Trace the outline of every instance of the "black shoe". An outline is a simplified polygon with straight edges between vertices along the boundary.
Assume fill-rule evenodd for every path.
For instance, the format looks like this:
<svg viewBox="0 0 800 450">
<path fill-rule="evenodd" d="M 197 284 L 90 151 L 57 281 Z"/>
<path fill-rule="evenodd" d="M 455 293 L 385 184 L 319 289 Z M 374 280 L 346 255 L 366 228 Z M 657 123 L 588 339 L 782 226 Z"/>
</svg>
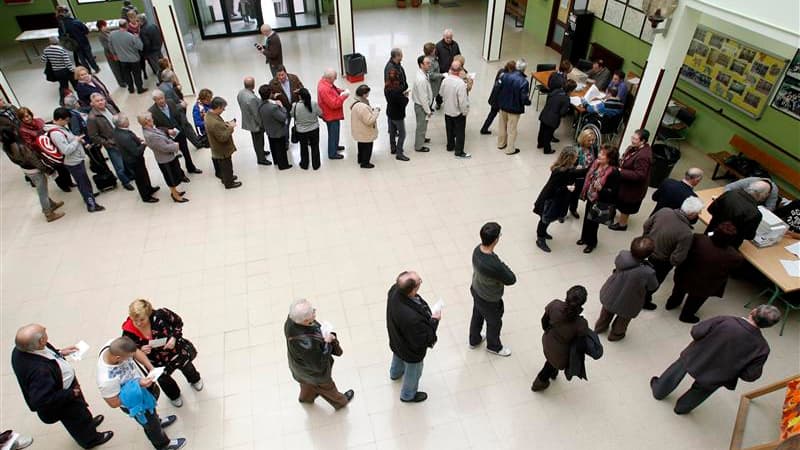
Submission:
<svg viewBox="0 0 800 450">
<path fill-rule="evenodd" d="M 421 152 L 429 152 L 430 150 L 431 149 L 425 146 L 424 146 L 419 149 L 417 149 L 414 151 Z"/>
<path fill-rule="evenodd" d="M 576 211 L 571 210 L 570 213 L 575 219 L 579 219 L 580 217 L 579 213 Z"/>
<path fill-rule="evenodd" d="M 657 309 L 657 305 L 651 301 L 646 301 L 643 306 L 643 309 L 651 311 Z"/>
<path fill-rule="evenodd" d="M 62 187 L 60 186 L 59 188 L 64 192 L 72 192 L 72 189 L 70 187 L 66 186 Z"/>
<path fill-rule="evenodd" d="M 555 143 L 559 143 L 561 141 L 558 138 L 554 137 L 552 137 L 551 140 L 551 142 Z"/>
<path fill-rule="evenodd" d="M 153 188 L 152 186 L 150 190 L 151 194 L 158 192 L 160 190 L 160 186 L 154 186 Z"/>
<path fill-rule="evenodd" d="M 548 152 L 548 150 L 544 150 L 543 153 L 546 154 L 554 154 L 555 152 L 556 151 L 551 148 Z"/>
<path fill-rule="evenodd" d="M 395 154 L 397 153 L 396 149 L 391 149 L 390 152 L 391 154 Z"/>
<path fill-rule="evenodd" d="M 345 149 L 345 147 L 340 145 L 341 146 L 337 146 L 337 151 L 344 151 Z"/>
<path fill-rule="evenodd" d="M 588 254 L 592 252 L 595 248 L 595 246 L 589 245 L 588 245 L 584 248 L 583 253 Z"/>
<path fill-rule="evenodd" d="M 375 167 L 374 164 L 368 163 L 364 163 L 359 166 L 362 168 L 367 169 L 371 169 Z"/>
<path fill-rule="evenodd" d="M 128 191 L 133 191 L 136 189 L 129 183 L 123 185 L 124 189 Z"/>
<path fill-rule="evenodd" d="M 104 207 L 98 204 L 96 204 L 96 205 L 92 207 L 88 207 L 87 210 L 91 213 L 104 211 L 105 209 Z"/>
<path fill-rule="evenodd" d="M 614 223 L 610 225 L 607 227 L 611 230 L 616 231 L 626 231 L 628 227 L 627 225 L 621 225 L 618 223 Z"/>
<path fill-rule="evenodd" d="M 670 298 L 665 305 L 665 309 L 668 310 L 673 310 L 677 308 L 681 305 L 682 301 L 682 298 L 680 301 L 676 302 L 672 301 L 672 298 Z"/>
<path fill-rule="evenodd" d="M 544 251 L 545 252 L 550 254 L 551 250 L 547 244 L 545 239 L 543 238 L 539 238 L 536 242 L 537 247 Z"/>
<path fill-rule="evenodd" d="M 149 88 L 143 88 L 138 90 L 137 89 L 137 94 L 141 94 L 149 90 L 147 89 Z"/>
<path fill-rule="evenodd" d="M 655 382 L 656 384 L 660 377 L 654 376 L 650 378 L 649 384 L 651 388 L 651 392 L 654 391 L 655 387 L 654 388 Z M 661 400 L 657 398 L 656 398 L 657 400 Z M 655 398 L 655 394 L 654 397 Z"/>
<path fill-rule="evenodd" d="M 542 149 L 543 147 L 543 145 L 539 144 L 537 144 L 537 149 Z"/>
<path fill-rule="evenodd" d="M 232 185 L 225 186 L 225 189 L 233 189 L 238 188 L 242 186 L 242 182 L 236 181 L 231 184 Z M 291 167 L 290 165 L 289 167 Z"/>
<path fill-rule="evenodd" d="M 185 203 L 189 201 L 189 199 L 181 197 L 180 199 L 176 199 L 175 197 L 171 196 L 172 200 L 176 203 Z"/>
<path fill-rule="evenodd" d="M 347 398 L 348 402 L 352 401 L 352 400 L 354 396 L 354 392 L 352 389 L 347 391 L 343 395 Z"/>
<path fill-rule="evenodd" d="M 135 92 L 133 88 L 129 88 L 128 91 L 131 95 L 132 94 Z"/>
<path fill-rule="evenodd" d="M 577 242 L 576 240 L 576 245 L 583 245 L 586 243 L 582 240 L 578 240 Z"/>
<path fill-rule="evenodd" d="M 471 158 L 471 154 L 467 153 L 463 153 L 459 154 L 454 155 L 458 158 L 467 159 Z"/>
<path fill-rule="evenodd" d="M 188 173 L 197 174 L 201 174 L 203 173 L 202 170 L 196 168 L 188 171 L 190 172 Z"/>
<path fill-rule="evenodd" d="M 491 135 L 491 131 L 482 129 L 480 131 L 481 136 L 482 135 Z"/>
<path fill-rule="evenodd" d="M 86 448 L 94 448 L 102 445 L 109 441 L 114 435 L 113 431 L 106 431 L 100 433 L 100 437 L 93 443 L 88 447 Z"/>
<path fill-rule="evenodd" d="M 424 143 L 429 143 L 431 142 L 430 138 L 426 138 L 428 137 L 424 138 Z"/>
<path fill-rule="evenodd" d="M 537 392 L 542 391 L 548 388 L 550 384 L 550 380 L 541 380 L 537 377 L 534 381 L 531 387 L 532 392 Z"/>
<path fill-rule="evenodd" d="M 308 170 L 308 164 L 299 164 L 299 167 L 304 170 Z"/>
<path fill-rule="evenodd" d="M 506 154 L 510 156 L 513 155 L 520 153 L 521 150 L 518 148 L 517 148 L 511 153 Z"/>
<path fill-rule="evenodd" d="M 161 418 L 161 429 L 166 428 L 173 424 L 177 419 L 177 415 L 169 415 L 166 417 Z"/>
<path fill-rule="evenodd" d="M 546 239 L 551 240 L 553 239 L 553 236 L 551 235 L 548 234 L 550 233 L 545 233 L 543 237 Z"/>
<path fill-rule="evenodd" d="M 344 159 L 344 156 L 342 155 L 337 154 L 337 155 L 327 157 L 332 160 L 337 160 Z"/>
<path fill-rule="evenodd" d="M 290 164 L 282 167 L 279 166 L 278 169 L 282 171 L 283 170 L 287 170 L 293 167 L 294 166 Z"/>
<path fill-rule="evenodd" d="M 93 425 L 95 428 L 100 426 L 103 422 L 104 420 L 104 416 L 102 415 L 98 415 L 94 417 L 92 421 Z"/>
<path fill-rule="evenodd" d="M 411 159 L 406 156 L 402 154 L 400 154 L 396 156 L 396 159 L 402 161 L 408 161 Z"/>
<path fill-rule="evenodd" d="M 401 398 L 401 402 L 411 403 L 415 403 L 424 402 L 428 397 L 428 395 L 424 392 L 417 392 L 414 397 L 414 398 L 409 400 L 405 400 Z"/>
<path fill-rule="evenodd" d="M 259 165 L 270 166 L 274 164 L 271 161 L 267 160 L 263 161 L 259 161 L 257 164 Z"/>
<path fill-rule="evenodd" d="M 565 217 L 559 217 L 558 220 L 559 223 L 564 223 L 565 219 Z"/>
<path fill-rule="evenodd" d="M 445 149 L 449 152 L 453 152 L 455 150 L 451 149 L 447 148 L 449 149 Z"/>
<path fill-rule="evenodd" d="M 148 203 L 154 203 L 159 202 L 159 199 L 154 197 L 151 197 L 144 200 L 143 201 L 143 202 Z"/>
<path fill-rule="evenodd" d="M 694 324 L 698 323 L 700 320 L 697 316 L 693 315 L 686 315 L 680 314 L 679 319 L 680 321 L 685 323 Z"/>
<path fill-rule="evenodd" d="M 188 177 L 184 176 L 181 181 L 185 183 L 189 183 L 190 181 L 190 179 Z"/>
</svg>

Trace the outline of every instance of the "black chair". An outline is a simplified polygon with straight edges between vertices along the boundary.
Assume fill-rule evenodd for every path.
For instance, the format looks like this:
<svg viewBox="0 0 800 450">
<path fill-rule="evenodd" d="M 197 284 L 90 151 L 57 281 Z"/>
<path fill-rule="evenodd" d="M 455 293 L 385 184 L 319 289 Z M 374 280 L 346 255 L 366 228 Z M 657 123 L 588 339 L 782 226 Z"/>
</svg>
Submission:
<svg viewBox="0 0 800 450">
<path fill-rule="evenodd" d="M 680 149 L 680 142 L 686 140 L 688 131 L 696 118 L 696 112 L 685 108 L 680 108 L 675 115 L 675 119 L 686 126 L 675 127 L 674 124 L 666 124 L 662 123 L 656 134 L 656 140 L 665 143 L 672 141 L 677 142 L 677 148 Z"/>
<path fill-rule="evenodd" d="M 592 61 L 585 59 L 579 59 L 578 63 L 576 64 L 576 68 L 581 71 L 585 73 L 592 69 L 593 64 Z"/>
<path fill-rule="evenodd" d="M 551 92 L 546 85 L 539 84 L 537 80 L 536 84 L 531 92 L 531 99 L 535 93 L 537 95 L 536 102 L 536 111 L 538 111 L 539 102 L 541 95 L 547 95 Z M 556 70 L 556 64 L 537 64 L 535 70 L 537 72 L 551 71 Z"/>
</svg>

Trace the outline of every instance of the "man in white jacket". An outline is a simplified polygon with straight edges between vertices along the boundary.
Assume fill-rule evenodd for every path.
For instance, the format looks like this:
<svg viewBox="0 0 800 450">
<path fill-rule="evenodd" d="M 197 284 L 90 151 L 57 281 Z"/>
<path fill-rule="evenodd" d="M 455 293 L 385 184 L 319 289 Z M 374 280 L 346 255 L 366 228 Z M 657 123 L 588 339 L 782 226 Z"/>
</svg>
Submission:
<svg viewBox="0 0 800 450">
<path fill-rule="evenodd" d="M 459 75 L 462 70 L 460 61 L 453 61 L 449 72 L 442 82 L 440 93 L 443 99 L 443 110 L 445 117 L 445 122 L 447 138 L 447 151 L 455 151 L 455 156 L 459 158 L 471 158 L 470 154 L 464 152 L 464 144 L 466 121 L 466 117 L 469 111 L 469 101 L 466 83 Z"/>
<path fill-rule="evenodd" d="M 414 103 L 414 109 L 416 120 L 415 142 L 414 147 L 416 152 L 428 152 L 431 150 L 423 144 L 430 142 L 426 135 L 428 121 L 432 115 L 431 106 L 433 102 L 433 94 L 431 84 L 428 75 L 431 64 L 430 58 L 426 56 L 421 56 L 417 58 L 418 65 L 418 69 L 412 92 L 412 99 Z"/>
</svg>

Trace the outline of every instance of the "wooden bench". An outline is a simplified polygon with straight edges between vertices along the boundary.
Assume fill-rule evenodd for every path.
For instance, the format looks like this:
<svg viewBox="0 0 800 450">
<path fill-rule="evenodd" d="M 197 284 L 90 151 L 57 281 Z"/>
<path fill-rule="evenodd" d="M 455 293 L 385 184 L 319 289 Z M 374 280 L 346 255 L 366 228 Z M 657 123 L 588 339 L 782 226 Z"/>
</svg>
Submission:
<svg viewBox="0 0 800 450">
<path fill-rule="evenodd" d="M 712 153 L 708 155 L 716 164 L 712 177 L 713 180 L 732 177 L 738 179 L 747 177 L 747 175 L 739 172 L 734 168 L 726 164 L 726 160 L 736 154 L 741 154 L 748 158 L 757 162 L 771 175 L 776 177 L 792 186 L 800 186 L 800 172 L 793 169 L 783 162 L 760 149 L 739 135 L 734 135 L 728 143 L 736 152 L 723 151 Z M 784 189 L 780 189 L 781 195 L 788 197 L 794 197 Z M 725 174 L 719 175 L 720 168 L 725 168 Z"/>
<path fill-rule="evenodd" d="M 515 26 L 519 28 L 523 27 L 526 14 L 527 4 L 527 0 L 510 0 L 506 3 L 505 10 L 505 14 L 512 16 L 515 20 Z"/>
</svg>

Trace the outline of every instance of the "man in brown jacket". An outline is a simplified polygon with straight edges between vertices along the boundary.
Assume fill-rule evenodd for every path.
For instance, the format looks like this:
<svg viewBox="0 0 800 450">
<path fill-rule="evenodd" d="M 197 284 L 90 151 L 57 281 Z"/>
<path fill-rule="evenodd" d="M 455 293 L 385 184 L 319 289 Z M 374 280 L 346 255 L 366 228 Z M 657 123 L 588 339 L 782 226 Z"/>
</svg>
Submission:
<svg viewBox="0 0 800 450">
<path fill-rule="evenodd" d="M 263 54 L 270 69 L 272 76 L 275 77 L 279 66 L 281 66 L 283 62 L 282 57 L 282 45 L 279 35 L 273 31 L 270 25 L 266 24 L 263 24 L 260 29 L 261 34 L 265 37 L 264 45 L 258 44 L 256 46 L 257 50 Z"/>
<path fill-rule="evenodd" d="M 217 178 L 220 178 L 226 189 L 239 188 L 242 184 L 233 173 L 232 161 L 231 157 L 236 150 L 232 135 L 236 127 L 236 119 L 227 122 L 222 119 L 221 115 L 225 110 L 227 103 L 222 97 L 214 97 L 211 102 L 210 110 L 206 113 L 205 120 L 206 130 L 209 140 L 212 156 L 212 160 Z"/>
<path fill-rule="evenodd" d="M 693 340 L 676 361 L 659 377 L 651 377 L 650 384 L 654 398 L 660 400 L 666 397 L 676 388 L 688 372 L 695 380 L 691 388 L 678 399 L 674 409 L 675 414 L 687 414 L 698 406 L 718 388 L 722 386 L 734 391 L 739 378 L 745 381 L 752 382 L 760 378 L 762 370 L 771 350 L 760 329 L 770 327 L 779 322 L 781 315 L 776 307 L 769 305 L 760 305 L 751 311 L 746 318 L 727 316 L 718 316 L 699 323 L 692 328 L 691 333 Z"/>
<path fill-rule="evenodd" d="M 269 85 L 272 92 L 278 94 L 276 99 L 280 101 L 287 110 L 291 109 L 292 104 L 300 100 L 298 93 L 299 89 L 305 87 L 298 76 L 294 74 L 289 74 L 284 66 L 280 64 L 277 68 L 275 77 L 271 80 Z"/>
<path fill-rule="evenodd" d="M 88 114 L 87 121 L 87 131 L 88 137 L 93 145 L 105 147 L 117 176 L 125 189 L 129 191 L 135 190 L 131 183 L 134 177 L 132 172 L 126 168 L 121 152 L 117 148 L 113 134 L 114 127 L 113 122 L 114 113 L 111 109 L 107 107 L 105 96 L 99 93 L 93 93 L 90 97 L 90 101 L 91 109 Z"/>
</svg>

